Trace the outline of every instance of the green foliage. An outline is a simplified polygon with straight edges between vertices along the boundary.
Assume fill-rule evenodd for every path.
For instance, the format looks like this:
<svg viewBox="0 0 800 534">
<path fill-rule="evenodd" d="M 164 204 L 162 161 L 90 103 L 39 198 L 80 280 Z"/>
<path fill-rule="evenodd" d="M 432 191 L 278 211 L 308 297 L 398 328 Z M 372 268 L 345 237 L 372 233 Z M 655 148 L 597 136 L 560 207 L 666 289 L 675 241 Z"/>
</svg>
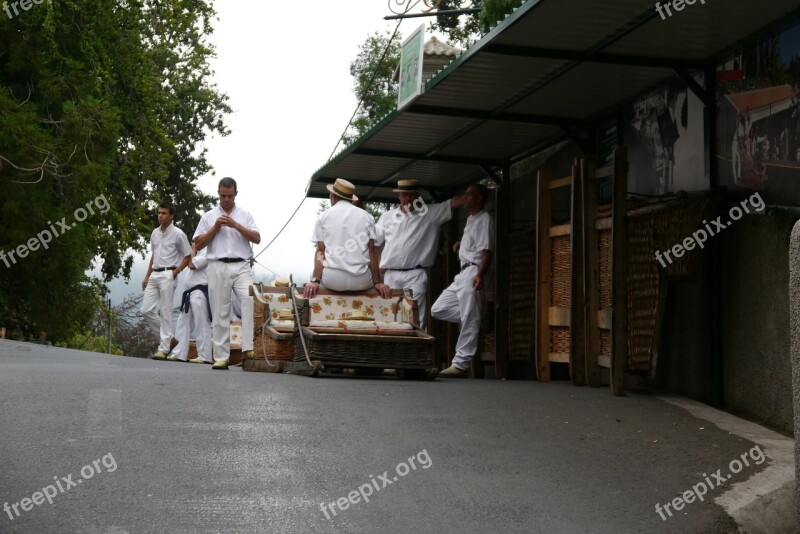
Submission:
<svg viewBox="0 0 800 534">
<path fill-rule="evenodd" d="M 438 7 L 440 11 L 471 7 L 480 7 L 481 11 L 475 14 L 458 16 L 454 15 L 440 15 L 430 24 L 431 30 L 443 32 L 451 43 L 466 47 L 489 31 L 511 11 L 523 4 L 525 0 L 476 0 L 467 5 L 463 1 L 455 0 L 442 0 Z"/>
<path fill-rule="evenodd" d="M 469 45 L 471 41 L 477 39 L 480 35 L 479 14 L 471 15 L 438 15 L 430 24 L 431 30 L 445 34 L 448 40 L 452 44 L 465 48 Z M 438 11 L 445 11 L 466 8 L 481 7 L 481 0 L 476 0 L 467 4 L 461 0 L 441 0 Z"/>
<path fill-rule="evenodd" d="M 107 338 L 100 336 L 96 336 L 89 332 L 85 332 L 76 334 L 61 343 L 57 343 L 56 346 L 77 350 L 101 353 L 108 353 L 108 343 Z M 112 343 L 111 348 L 111 354 L 121 356 L 125 353 Z"/>
<path fill-rule="evenodd" d="M 26 332 L 46 331 L 51 339 L 81 332 L 103 290 L 83 274 L 97 262 L 106 281 L 120 275 L 129 277 L 135 253 L 144 254 L 151 229 L 156 225 L 155 205 L 168 196 L 178 205 L 176 224 L 190 232 L 214 200 L 197 189 L 196 178 L 212 171 L 201 143 L 208 134 L 228 135 L 222 118 L 230 111 L 226 97 L 211 84 L 208 62 L 215 52 L 207 42 L 215 13 L 210 0 L 64 0 L 39 4 L 11 19 L 0 15 L 0 240 L 0 251 L 12 251 L 63 218 L 71 224 L 76 210 L 104 194 L 111 208 L 105 214 L 96 212 L 38 251 L 8 267 L 0 262 L 0 324 Z"/>
<path fill-rule="evenodd" d="M 479 14 L 479 24 L 483 32 L 487 32 L 495 26 L 500 21 L 501 21 L 516 8 L 527 0 L 484 0 L 482 6 L 482 10 Z"/>
<path fill-rule="evenodd" d="M 350 65 L 350 73 L 354 81 L 353 91 L 362 104 L 343 138 L 345 145 L 349 144 L 365 133 L 386 115 L 395 109 L 397 99 L 398 83 L 393 80 L 394 72 L 399 63 L 402 38 L 399 32 L 393 38 L 391 33 L 382 34 L 375 32 L 366 39 L 359 48 L 357 56 Z"/>
</svg>

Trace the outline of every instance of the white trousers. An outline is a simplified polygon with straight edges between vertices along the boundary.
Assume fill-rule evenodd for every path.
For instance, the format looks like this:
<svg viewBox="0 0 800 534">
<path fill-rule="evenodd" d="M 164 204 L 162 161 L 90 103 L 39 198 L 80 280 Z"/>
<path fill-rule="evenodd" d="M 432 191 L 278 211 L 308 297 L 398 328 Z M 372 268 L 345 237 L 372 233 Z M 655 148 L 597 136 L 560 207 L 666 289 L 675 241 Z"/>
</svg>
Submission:
<svg viewBox="0 0 800 534">
<path fill-rule="evenodd" d="M 453 282 L 440 296 L 433 305 L 431 312 L 433 317 L 437 319 L 461 324 L 461 331 L 456 346 L 456 352 L 452 365 L 462 370 L 468 370 L 472 359 L 477 351 L 481 312 L 481 299 L 479 294 L 473 287 L 473 279 L 478 273 L 478 266 L 470 266 L 456 276 Z"/>
<path fill-rule="evenodd" d="M 226 263 L 216 260 L 211 260 L 207 269 L 212 315 L 213 355 L 215 361 L 228 361 L 230 354 L 230 328 L 232 291 L 233 297 L 239 300 L 242 312 L 242 351 L 253 350 L 253 309 L 252 298 L 248 296 L 249 286 L 253 284 L 253 276 L 248 262 Z"/>
<path fill-rule="evenodd" d="M 172 353 L 177 359 L 185 361 L 188 354 L 192 329 L 194 331 L 198 356 L 210 363 L 212 362 L 211 341 L 211 325 L 205 296 L 200 290 L 196 290 L 191 293 L 189 298 L 190 308 L 188 314 L 181 311 L 177 322 L 175 338 L 179 341 Z"/>
<path fill-rule="evenodd" d="M 322 272 L 321 287 L 335 291 L 363 291 L 372 287 L 373 283 L 371 274 L 369 270 L 359 275 L 355 275 L 346 271 L 338 269 L 326 268 Z"/>
<path fill-rule="evenodd" d="M 397 289 L 410 289 L 418 305 L 419 320 L 421 329 L 426 331 L 426 296 L 428 280 L 428 276 L 427 269 L 416 269 L 408 271 L 403 271 L 387 270 L 384 275 L 384 281 L 390 288 Z"/>
<path fill-rule="evenodd" d="M 169 352 L 171 340 L 173 336 L 172 317 L 173 299 L 177 281 L 173 277 L 172 271 L 152 272 L 144 293 L 141 312 L 149 328 L 159 336 L 159 343 L 158 350 L 165 353 Z"/>
</svg>

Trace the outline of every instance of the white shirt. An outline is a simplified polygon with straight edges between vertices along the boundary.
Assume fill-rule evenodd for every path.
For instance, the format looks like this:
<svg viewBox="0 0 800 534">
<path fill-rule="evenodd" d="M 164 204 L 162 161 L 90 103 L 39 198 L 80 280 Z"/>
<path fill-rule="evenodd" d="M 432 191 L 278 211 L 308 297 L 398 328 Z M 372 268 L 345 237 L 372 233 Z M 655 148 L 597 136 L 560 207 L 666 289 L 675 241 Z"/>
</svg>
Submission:
<svg viewBox="0 0 800 534">
<path fill-rule="evenodd" d="M 153 268 L 172 268 L 176 267 L 183 261 L 186 256 L 191 254 L 191 248 L 185 233 L 171 223 L 163 233 L 160 226 L 153 231 L 151 235 L 151 247 L 153 258 Z"/>
<path fill-rule="evenodd" d="M 325 258 L 323 262 L 323 267 L 345 271 L 354 275 L 361 275 L 369 269 L 370 260 L 368 243 L 375 238 L 374 218 L 364 210 L 345 200 L 340 200 L 330 208 L 321 214 L 317 219 L 311 241 L 315 243 L 323 242 L 325 246 Z"/>
<path fill-rule="evenodd" d="M 418 266 L 425 267 L 431 267 L 434 263 L 437 246 L 440 225 L 452 218 L 452 209 L 450 201 L 437 204 L 427 205 L 421 210 L 416 210 L 410 213 L 403 212 L 399 206 L 383 213 L 375 227 L 376 238 L 375 243 L 379 246 L 385 242 L 385 246 L 382 252 L 380 269 L 410 269 Z"/>
<path fill-rule="evenodd" d="M 469 263 L 480 265 L 483 250 L 493 250 L 494 246 L 494 236 L 493 221 L 491 215 L 483 209 L 478 215 L 470 215 L 467 220 L 461 241 L 459 251 L 459 258 L 462 265 Z"/>
<path fill-rule="evenodd" d="M 206 248 L 208 261 L 224 258 L 238 258 L 249 260 L 253 257 L 251 242 L 236 229 L 229 227 L 221 227 Z M 218 218 L 227 214 L 219 205 L 203 215 L 194 234 L 193 240 L 210 230 Z M 258 232 L 258 228 L 250 212 L 235 204 L 233 209 L 229 216 L 248 229 Z"/>
<path fill-rule="evenodd" d="M 185 278 L 184 283 L 186 290 L 198 285 L 207 285 L 208 281 L 206 269 L 208 264 L 207 253 L 206 249 L 201 249 L 192 260 L 192 262 L 197 269 L 192 270 L 187 267 L 186 272 L 188 273 Z"/>
</svg>

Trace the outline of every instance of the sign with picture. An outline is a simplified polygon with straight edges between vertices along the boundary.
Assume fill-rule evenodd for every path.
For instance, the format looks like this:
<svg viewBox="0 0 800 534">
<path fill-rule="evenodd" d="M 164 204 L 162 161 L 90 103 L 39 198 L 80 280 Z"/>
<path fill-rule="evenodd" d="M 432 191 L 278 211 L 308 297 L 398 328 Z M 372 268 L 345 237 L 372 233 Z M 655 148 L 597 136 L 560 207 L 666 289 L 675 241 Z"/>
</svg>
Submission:
<svg viewBox="0 0 800 534">
<path fill-rule="evenodd" d="M 419 27 L 403 42 L 401 50 L 400 67 L 400 75 L 398 95 L 398 110 L 403 108 L 421 94 L 422 90 L 423 63 L 425 32 L 425 26 L 424 24 Z"/>
</svg>

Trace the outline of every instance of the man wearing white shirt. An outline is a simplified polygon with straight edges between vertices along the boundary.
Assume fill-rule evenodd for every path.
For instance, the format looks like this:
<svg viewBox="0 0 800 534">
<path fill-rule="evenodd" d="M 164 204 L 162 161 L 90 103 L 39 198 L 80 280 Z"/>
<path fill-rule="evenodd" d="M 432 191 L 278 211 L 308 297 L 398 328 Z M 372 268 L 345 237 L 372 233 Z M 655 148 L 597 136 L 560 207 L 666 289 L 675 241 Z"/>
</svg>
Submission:
<svg viewBox="0 0 800 534">
<path fill-rule="evenodd" d="M 142 283 L 144 294 L 141 312 L 147 324 L 159 337 L 159 345 L 152 359 L 165 360 L 169 351 L 173 335 L 172 322 L 172 305 L 178 275 L 189 263 L 191 250 L 185 233 L 172 224 L 175 213 L 174 205 L 169 202 L 162 202 L 158 207 L 158 219 L 160 226 L 151 233 L 151 255 L 147 273 Z"/>
<path fill-rule="evenodd" d="M 218 192 L 220 200 L 219 205 L 202 216 L 201 220 L 194 234 L 195 244 L 198 250 L 206 248 L 209 264 L 207 273 L 212 316 L 214 364 L 213 369 L 228 369 L 230 347 L 231 291 L 241 303 L 248 296 L 249 286 L 253 284 L 253 277 L 249 262 L 253 257 L 251 243 L 260 244 L 260 233 L 250 212 L 235 204 L 235 199 L 238 193 L 236 181 L 227 177 L 219 181 Z M 246 353 L 252 352 L 252 336 L 243 336 L 242 351 Z"/>
<path fill-rule="evenodd" d="M 369 213 L 353 204 L 357 199 L 354 184 L 342 179 L 337 179 L 334 183 L 326 186 L 330 193 L 331 207 L 320 215 L 316 222 L 312 240 L 316 245 L 314 268 L 311 280 L 304 288 L 304 298 L 314 298 L 320 286 L 336 291 L 363 291 L 374 286 L 385 299 L 390 297 L 390 287 L 380 282 L 377 252 L 374 245 L 374 219 Z"/>
<path fill-rule="evenodd" d="M 475 183 L 467 188 L 465 206 L 470 215 L 467 220 L 462 239 L 454 245 L 454 249 L 459 255 L 461 270 L 452 283 L 435 302 L 431 310 L 432 318 L 461 324 L 461 330 L 456 346 L 456 353 L 451 366 L 439 373 L 440 377 L 461 378 L 467 376 L 470 363 L 478 348 L 478 337 L 480 325 L 481 305 L 479 292 L 483 289 L 483 277 L 490 266 L 494 244 L 493 218 L 484 208 L 488 193 L 487 187 Z"/>
<path fill-rule="evenodd" d="M 208 293 L 208 282 L 206 270 L 208 262 L 206 250 L 198 251 L 192 245 L 192 256 L 188 265 L 189 271 L 185 278 L 184 282 L 186 289 L 183 293 L 181 300 L 180 314 L 177 323 L 175 336 L 178 342 L 172 353 L 166 360 L 186 362 L 189 349 L 191 333 L 194 329 L 198 356 L 192 359 L 191 363 L 203 363 L 212 364 L 211 343 L 211 314 Z"/>
<path fill-rule="evenodd" d="M 380 270 L 384 272 L 383 281 L 391 288 L 400 288 L 411 291 L 418 304 L 420 327 L 424 330 L 426 326 L 426 295 L 428 279 L 428 270 L 435 261 L 440 225 L 452 218 L 452 209 L 463 205 L 464 201 L 462 197 L 455 197 L 448 201 L 428 206 L 420 196 L 418 180 L 398 180 L 398 188 L 393 191 L 398 193 L 399 206 L 383 213 L 375 227 L 375 242 L 377 246 L 385 245 L 379 255 Z"/>
</svg>

